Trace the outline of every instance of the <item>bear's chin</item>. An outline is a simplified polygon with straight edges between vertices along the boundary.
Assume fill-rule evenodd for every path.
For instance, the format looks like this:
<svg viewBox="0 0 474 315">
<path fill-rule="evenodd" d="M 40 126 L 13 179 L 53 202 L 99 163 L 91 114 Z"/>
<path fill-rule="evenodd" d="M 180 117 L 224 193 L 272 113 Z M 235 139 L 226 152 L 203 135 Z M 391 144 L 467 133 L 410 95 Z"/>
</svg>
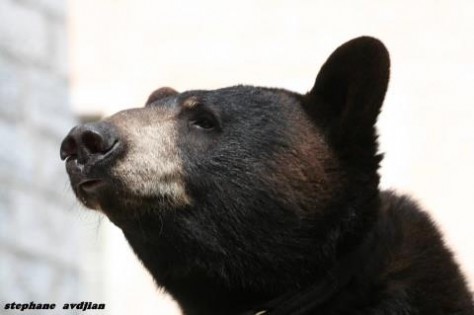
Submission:
<svg viewBox="0 0 474 315">
<path fill-rule="evenodd" d="M 125 228 L 129 225 L 138 220 L 143 220 L 150 217 L 160 217 L 165 213 L 175 212 L 178 207 L 170 197 L 158 195 L 145 197 L 131 193 L 128 191 L 108 189 L 103 189 L 100 194 L 84 196 L 78 197 L 79 201 L 87 208 L 98 211 L 104 214 L 116 225 L 121 228 Z"/>
</svg>

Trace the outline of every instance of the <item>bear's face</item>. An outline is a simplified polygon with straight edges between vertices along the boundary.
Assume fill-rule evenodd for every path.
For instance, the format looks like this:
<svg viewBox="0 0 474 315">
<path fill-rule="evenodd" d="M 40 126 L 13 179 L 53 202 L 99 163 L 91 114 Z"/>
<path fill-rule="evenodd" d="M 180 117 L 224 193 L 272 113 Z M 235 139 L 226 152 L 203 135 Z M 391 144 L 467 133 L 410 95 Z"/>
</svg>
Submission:
<svg viewBox="0 0 474 315">
<path fill-rule="evenodd" d="M 385 91 L 388 79 L 388 56 L 382 44 L 371 38 L 360 38 L 341 46 L 324 65 L 312 90 L 304 96 L 284 90 L 244 86 L 239 86 L 211 91 L 191 91 L 179 93 L 169 88 L 158 89 L 150 97 L 145 107 L 120 112 L 98 123 L 75 127 L 64 141 L 61 154 L 67 161 L 67 168 L 74 190 L 81 201 L 90 208 L 102 209 L 109 216 L 136 216 L 145 211 L 162 211 L 186 207 L 199 207 L 209 203 L 226 208 L 246 209 L 259 208 L 270 201 L 273 207 L 288 208 L 297 213 L 320 213 L 329 201 L 348 193 L 355 181 L 376 181 L 377 164 L 374 125 Z"/>
<path fill-rule="evenodd" d="M 78 141 L 77 146 L 83 145 L 83 150 L 68 158 L 67 165 L 73 187 L 80 200 L 88 207 L 102 210 L 109 215 L 125 215 L 136 216 L 142 211 L 163 211 L 190 206 L 199 208 L 209 203 L 218 204 L 227 207 L 251 209 L 271 200 L 280 200 L 283 207 L 296 208 L 302 213 L 311 211 L 326 202 L 338 186 L 342 174 L 338 174 L 337 161 L 317 126 L 310 119 L 301 104 L 303 98 L 299 95 L 288 91 L 247 86 L 237 86 L 213 91 L 193 91 L 178 93 L 168 88 L 159 89 L 151 96 L 145 107 L 119 112 L 100 123 L 102 129 L 108 129 L 106 136 L 114 140 L 94 139 L 113 143 L 112 150 L 104 152 L 89 152 L 96 144 L 83 135 L 95 132 L 94 125 L 85 126 L 86 131 L 79 131 L 82 135 L 74 139 L 71 135 L 65 143 Z"/>
</svg>

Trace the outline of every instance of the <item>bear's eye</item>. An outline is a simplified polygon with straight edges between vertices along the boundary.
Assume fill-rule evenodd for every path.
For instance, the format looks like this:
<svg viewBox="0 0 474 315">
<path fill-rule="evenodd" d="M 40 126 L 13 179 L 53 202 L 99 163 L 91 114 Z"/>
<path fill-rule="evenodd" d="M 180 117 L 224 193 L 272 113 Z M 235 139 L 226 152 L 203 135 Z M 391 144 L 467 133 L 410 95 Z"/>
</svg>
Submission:
<svg viewBox="0 0 474 315">
<path fill-rule="evenodd" d="M 196 128 L 206 130 L 211 130 L 215 128 L 216 126 L 216 120 L 211 117 L 206 116 L 202 116 L 194 119 L 190 120 L 190 125 Z"/>
</svg>

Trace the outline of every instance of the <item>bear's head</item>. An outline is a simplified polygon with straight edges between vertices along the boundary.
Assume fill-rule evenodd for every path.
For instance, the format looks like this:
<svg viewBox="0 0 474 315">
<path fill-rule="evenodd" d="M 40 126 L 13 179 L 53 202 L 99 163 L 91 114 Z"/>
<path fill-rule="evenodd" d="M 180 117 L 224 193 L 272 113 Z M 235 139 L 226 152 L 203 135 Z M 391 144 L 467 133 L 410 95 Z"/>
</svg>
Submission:
<svg viewBox="0 0 474 315">
<path fill-rule="evenodd" d="M 97 123 L 90 123 L 73 128 L 61 144 L 61 157 L 66 160 L 66 166 L 74 192 L 85 206 L 102 211 L 122 230 L 134 249 L 160 285 L 164 285 L 181 303 L 186 304 L 192 294 L 200 296 L 198 290 L 192 292 L 193 283 L 215 289 L 217 295 L 230 291 L 247 292 L 249 299 L 262 300 L 278 295 L 289 289 L 304 286 L 322 273 L 340 254 L 363 236 L 362 232 L 373 220 L 373 211 L 378 203 L 378 163 L 375 123 L 387 88 L 389 73 L 389 57 L 384 45 L 374 38 L 360 37 L 340 46 L 324 64 L 311 91 L 303 95 L 281 89 L 246 86 L 237 86 L 210 91 L 198 90 L 179 93 L 170 88 L 160 88 L 150 96 L 145 107 L 122 111 Z"/>
</svg>

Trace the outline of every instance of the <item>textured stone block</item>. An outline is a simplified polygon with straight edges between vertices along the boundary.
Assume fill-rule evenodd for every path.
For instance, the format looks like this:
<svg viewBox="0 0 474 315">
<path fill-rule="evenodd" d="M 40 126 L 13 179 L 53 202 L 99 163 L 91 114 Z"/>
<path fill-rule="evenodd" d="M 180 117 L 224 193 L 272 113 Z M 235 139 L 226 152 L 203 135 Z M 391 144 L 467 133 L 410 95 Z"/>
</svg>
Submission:
<svg viewBox="0 0 474 315">
<path fill-rule="evenodd" d="M 30 186 L 33 181 L 33 175 L 35 171 L 33 159 L 35 154 L 32 149 L 34 147 L 30 144 L 30 140 L 27 134 L 28 131 L 20 128 L 19 124 L 0 123 L 0 140 L 4 149 L 0 150 L 0 176 L 6 185 L 11 182 L 20 182 Z"/>
<path fill-rule="evenodd" d="M 75 246 L 71 246 L 71 244 L 78 244 L 80 240 L 78 232 L 78 222 L 75 218 L 75 214 L 56 202 L 49 202 L 46 197 L 37 193 L 18 190 L 12 190 L 10 195 L 11 201 L 9 210 L 7 210 L 11 232 L 2 233 L 2 238 L 7 244 L 12 244 L 22 251 L 27 252 L 36 257 L 42 257 L 47 258 L 53 262 L 66 266 L 75 267 L 79 264 L 80 250 Z M 15 231 L 21 231 L 21 233 L 15 233 Z"/>
<path fill-rule="evenodd" d="M 33 159 L 33 163 L 35 171 L 32 179 L 34 187 L 44 192 L 55 195 L 55 198 L 60 198 L 62 202 L 66 201 L 68 202 L 72 201 L 72 193 L 69 187 L 69 180 L 66 173 L 64 161 L 61 161 L 59 154 L 59 150 L 61 141 L 60 136 L 47 138 L 37 135 L 33 138 L 37 141 L 32 141 L 32 149 L 36 153 Z M 67 133 L 63 133 L 62 137 Z"/>
<path fill-rule="evenodd" d="M 2 0 L 0 3 L 0 47 L 6 50 L 11 54 L 23 59 L 36 62 L 45 63 L 49 57 L 48 44 L 48 33 L 46 20 L 42 13 L 27 5 L 21 2 L 8 0 Z"/>
<path fill-rule="evenodd" d="M 0 254 L 2 258 L 0 262 L 0 275 L 2 278 L 2 284 L 0 287 L 0 295 L 2 299 L 2 304 L 14 302 L 27 303 L 33 301 L 37 303 L 56 303 L 60 313 L 63 302 L 76 302 L 79 289 L 79 285 L 78 276 L 75 270 L 67 269 L 57 265 L 53 264 L 46 260 L 34 259 L 26 255 L 3 248 L 0 248 Z M 52 311 L 29 310 L 20 313 L 29 314 L 52 314 Z M 2 314 L 18 314 L 18 310 L 9 311 L 2 308 Z"/>
<path fill-rule="evenodd" d="M 60 0 L 21 0 L 24 4 L 34 8 L 40 10 L 49 15 L 57 19 L 62 19 L 66 17 L 67 13 L 68 1 Z"/>
<path fill-rule="evenodd" d="M 70 112 L 68 109 L 69 101 L 67 82 L 61 79 L 47 71 L 36 69 L 29 69 L 25 75 L 25 88 L 28 92 L 25 97 L 23 106 L 27 121 L 40 129 L 54 135 L 60 140 L 65 135 L 74 124 L 74 121 Z"/>
<path fill-rule="evenodd" d="M 54 23 L 50 25 L 51 31 L 52 51 L 49 63 L 54 72 L 58 74 L 63 78 L 67 78 L 69 71 L 69 66 L 68 43 L 68 31 L 64 23 Z"/>
<path fill-rule="evenodd" d="M 20 112 L 19 107 L 20 109 L 21 86 L 19 70 L 17 66 L 0 53 L 0 116 L 4 119 L 18 119 Z"/>
<path fill-rule="evenodd" d="M 0 186 L 0 240 L 4 238 L 7 235 L 13 233 L 13 227 L 11 223 L 13 219 L 13 212 L 11 206 L 11 201 L 10 192 L 11 188 L 9 184 L 5 183 Z M 2 274 L 0 268 L 0 280 Z"/>
<path fill-rule="evenodd" d="M 17 282 L 17 275 L 21 269 L 19 267 L 18 263 L 18 259 L 14 252 L 4 246 L 0 246 L 0 255 L 3 259 L 0 259 L 0 280 L 1 278 L 0 292 L 1 302 L 11 302 L 26 299 L 28 298 L 27 293 L 21 288 L 22 284 Z M 3 306 L 1 309 L 3 310 Z"/>
</svg>

